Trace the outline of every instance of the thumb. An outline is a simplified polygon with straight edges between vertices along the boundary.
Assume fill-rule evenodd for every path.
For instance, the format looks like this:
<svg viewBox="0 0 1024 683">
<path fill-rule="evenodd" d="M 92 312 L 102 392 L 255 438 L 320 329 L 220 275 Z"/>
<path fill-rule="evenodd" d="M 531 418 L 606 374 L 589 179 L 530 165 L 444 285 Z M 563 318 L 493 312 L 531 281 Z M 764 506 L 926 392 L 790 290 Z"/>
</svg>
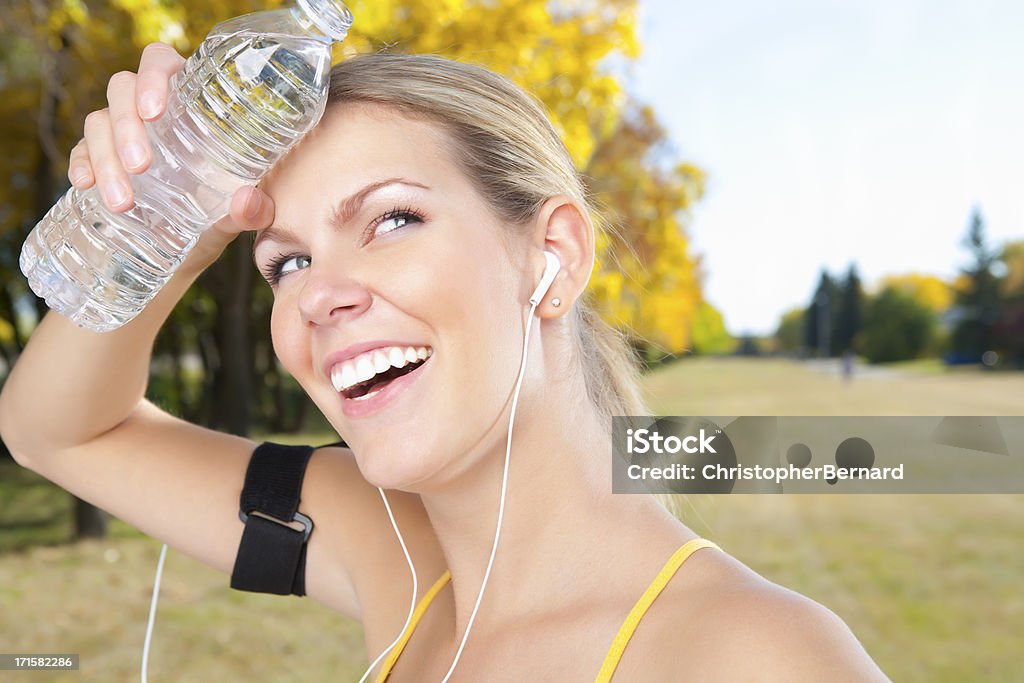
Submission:
<svg viewBox="0 0 1024 683">
<path fill-rule="evenodd" d="M 259 230 L 270 226 L 274 219 L 274 203 L 270 196 L 257 187 L 253 186 L 246 186 L 237 191 L 232 199 L 230 207 L 230 216 L 233 226 L 219 226 L 226 231 Z"/>
</svg>

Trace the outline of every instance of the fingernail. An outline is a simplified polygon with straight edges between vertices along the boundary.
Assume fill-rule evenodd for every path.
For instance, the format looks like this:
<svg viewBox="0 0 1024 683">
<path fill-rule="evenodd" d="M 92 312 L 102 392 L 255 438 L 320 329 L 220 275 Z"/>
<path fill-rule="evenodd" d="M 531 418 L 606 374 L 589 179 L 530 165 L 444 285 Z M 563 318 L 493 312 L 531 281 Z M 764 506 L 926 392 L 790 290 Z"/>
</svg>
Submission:
<svg viewBox="0 0 1024 683">
<path fill-rule="evenodd" d="M 111 206 L 120 206 L 126 202 L 128 195 L 127 190 L 121 182 L 117 181 L 110 181 L 104 185 L 104 194 Z"/>
<path fill-rule="evenodd" d="M 87 169 L 80 167 L 72 170 L 72 183 L 75 185 L 81 185 L 88 181 L 90 174 Z"/>
<path fill-rule="evenodd" d="M 124 160 L 128 168 L 136 169 L 142 166 L 145 161 L 145 153 L 142 147 L 136 143 L 129 143 L 124 147 L 123 154 Z"/>
<path fill-rule="evenodd" d="M 140 114 L 145 118 L 152 118 L 157 116 L 160 111 L 160 98 L 156 93 L 148 92 L 141 95 L 139 106 Z"/>
<path fill-rule="evenodd" d="M 243 213 L 246 218 L 254 218 L 259 211 L 262 203 L 261 193 L 254 188 L 250 190 L 250 195 L 246 202 Z"/>
</svg>

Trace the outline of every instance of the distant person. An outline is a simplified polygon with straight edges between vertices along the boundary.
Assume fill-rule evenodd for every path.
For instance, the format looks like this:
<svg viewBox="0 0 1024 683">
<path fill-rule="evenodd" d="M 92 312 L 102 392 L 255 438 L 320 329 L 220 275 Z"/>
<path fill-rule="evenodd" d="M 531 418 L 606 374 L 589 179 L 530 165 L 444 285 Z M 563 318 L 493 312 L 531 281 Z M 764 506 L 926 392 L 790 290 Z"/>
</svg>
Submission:
<svg viewBox="0 0 1024 683">
<path fill-rule="evenodd" d="M 848 349 L 843 353 L 842 360 L 842 374 L 844 381 L 848 382 L 852 381 L 854 372 L 855 360 L 855 355 L 853 351 Z"/>
<path fill-rule="evenodd" d="M 257 230 L 253 259 L 275 294 L 270 325 L 276 354 L 348 445 L 317 448 L 309 462 L 299 510 L 316 522 L 308 543 L 304 593 L 362 624 L 370 662 L 404 631 L 407 638 L 376 668 L 378 679 L 441 681 L 467 631 L 471 633 L 453 676 L 455 681 L 589 680 L 642 681 L 693 680 L 886 681 L 847 626 L 828 608 L 765 579 L 675 519 L 652 495 L 611 495 L 611 415 L 645 413 L 629 351 L 583 297 L 595 261 L 595 235 L 585 188 L 562 141 L 535 99 L 506 78 L 483 68 L 430 55 L 367 54 L 344 60 L 332 71 L 329 105 L 321 123 L 260 184 L 233 196 L 230 217 L 207 231 L 173 278 L 137 319 L 109 333 L 88 332 L 52 311 L 42 320 L 0 394 L 0 431 L 19 462 L 158 539 L 226 573 L 231 571 L 240 544 L 239 495 L 255 441 L 190 424 L 144 400 L 154 339 L 169 313 L 194 281 L 243 230 Z M 109 80 L 109 109 L 91 113 L 69 165 L 76 187 L 98 185 L 112 211 L 127 211 L 133 200 L 115 201 L 147 163 L 125 166 L 132 143 L 151 153 L 137 103 L 155 95 L 163 108 L 170 78 L 184 61 L 166 44 L 145 49 L 138 75 L 122 72 Z M 496 526 L 510 412 L 526 331 L 530 345 L 508 473 L 508 509 L 500 527 Z M 389 500 L 420 577 L 416 618 L 405 628 L 410 602 L 410 571 L 378 492 Z M 528 300 L 545 267 L 545 250 L 557 255 L 562 268 L 533 314 Z M 475 622 L 471 622 L 497 527 L 502 529 L 490 583 Z"/>
</svg>

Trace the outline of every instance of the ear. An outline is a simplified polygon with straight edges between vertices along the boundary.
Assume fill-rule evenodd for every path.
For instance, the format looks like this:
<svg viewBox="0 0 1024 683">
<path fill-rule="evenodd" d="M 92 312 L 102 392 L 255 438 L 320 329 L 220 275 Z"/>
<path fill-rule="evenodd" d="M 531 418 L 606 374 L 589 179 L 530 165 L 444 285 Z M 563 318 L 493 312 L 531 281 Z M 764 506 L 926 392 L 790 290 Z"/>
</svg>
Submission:
<svg viewBox="0 0 1024 683">
<path fill-rule="evenodd" d="M 595 243 L 594 228 L 585 207 L 576 200 L 566 195 L 558 195 L 548 199 L 538 213 L 534 224 L 532 245 L 537 252 L 529 257 L 537 264 L 536 271 L 538 278 L 543 271 L 545 263 L 542 251 L 551 251 L 557 256 L 561 264 L 561 269 L 536 310 L 536 314 L 542 318 L 555 318 L 564 315 L 583 293 L 593 271 L 595 256 Z M 561 302 L 558 307 L 552 306 L 552 301 L 557 298 Z"/>
</svg>

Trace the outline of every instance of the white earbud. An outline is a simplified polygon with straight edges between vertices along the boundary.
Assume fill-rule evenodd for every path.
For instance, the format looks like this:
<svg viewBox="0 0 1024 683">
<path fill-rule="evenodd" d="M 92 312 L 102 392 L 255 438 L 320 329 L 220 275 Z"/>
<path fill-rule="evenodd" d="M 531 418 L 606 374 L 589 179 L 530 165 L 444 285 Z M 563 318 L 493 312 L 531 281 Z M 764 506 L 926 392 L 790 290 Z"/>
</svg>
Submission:
<svg viewBox="0 0 1024 683">
<path fill-rule="evenodd" d="M 546 261 L 545 269 L 541 279 L 529 300 L 532 305 L 538 305 L 546 293 L 560 269 L 560 262 L 556 255 L 549 251 L 545 251 L 544 254 Z"/>
</svg>

